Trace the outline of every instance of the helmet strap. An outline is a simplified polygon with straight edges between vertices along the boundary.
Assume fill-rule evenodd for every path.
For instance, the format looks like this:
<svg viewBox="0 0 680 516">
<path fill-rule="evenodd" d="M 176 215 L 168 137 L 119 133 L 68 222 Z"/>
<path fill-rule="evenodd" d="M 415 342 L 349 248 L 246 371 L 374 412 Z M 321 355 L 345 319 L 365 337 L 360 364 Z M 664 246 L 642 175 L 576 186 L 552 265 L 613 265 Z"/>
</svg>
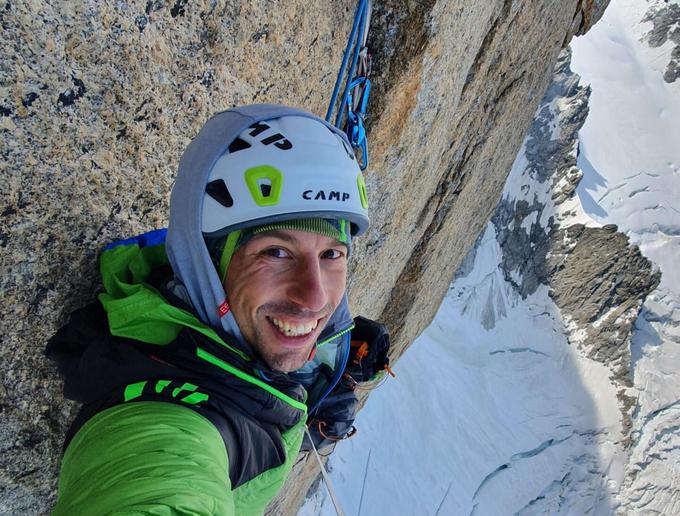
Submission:
<svg viewBox="0 0 680 516">
<path fill-rule="evenodd" d="M 226 273 L 230 262 L 236 250 L 242 231 L 238 230 L 229 233 L 220 258 L 218 272 L 222 285 L 226 279 Z"/>
</svg>

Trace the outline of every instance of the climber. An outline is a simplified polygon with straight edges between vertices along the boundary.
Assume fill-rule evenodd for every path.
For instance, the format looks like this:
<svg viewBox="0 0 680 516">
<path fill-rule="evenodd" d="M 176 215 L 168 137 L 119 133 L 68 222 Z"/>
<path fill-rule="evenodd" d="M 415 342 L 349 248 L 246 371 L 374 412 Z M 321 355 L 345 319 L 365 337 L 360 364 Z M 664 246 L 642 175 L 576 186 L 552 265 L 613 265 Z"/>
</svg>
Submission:
<svg viewBox="0 0 680 516">
<path fill-rule="evenodd" d="M 138 514 L 261 514 L 283 484 L 300 451 L 341 439 L 350 432 L 357 404 L 351 388 L 339 380 L 351 364 L 350 335 L 372 345 L 372 335 L 386 335 L 382 326 L 364 318 L 351 319 L 345 294 L 347 266 L 353 239 L 368 228 L 366 189 L 363 177 L 344 133 L 310 113 L 281 106 L 257 105 L 228 110 L 211 117 L 184 152 L 170 199 L 170 227 L 109 245 L 100 255 L 103 290 L 95 303 L 73 313 L 69 322 L 49 341 L 46 353 L 56 361 L 65 379 L 65 397 L 84 403 L 66 437 L 55 515 Z M 370 361 L 361 356 L 369 371 L 354 375 L 354 381 L 368 380 L 386 366 L 386 343 Z M 303 431 L 307 422 L 310 426 L 303 447 Z"/>
</svg>

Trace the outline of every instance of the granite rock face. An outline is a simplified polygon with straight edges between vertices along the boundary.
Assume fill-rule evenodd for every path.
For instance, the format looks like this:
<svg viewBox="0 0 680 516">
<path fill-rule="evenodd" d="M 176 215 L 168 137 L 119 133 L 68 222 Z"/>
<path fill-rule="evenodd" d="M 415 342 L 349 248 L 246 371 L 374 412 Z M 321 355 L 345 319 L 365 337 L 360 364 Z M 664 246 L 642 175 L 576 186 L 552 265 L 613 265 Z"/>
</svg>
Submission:
<svg viewBox="0 0 680 516">
<path fill-rule="evenodd" d="M 70 311 L 89 302 L 98 287 L 96 255 L 105 243 L 166 225 L 169 194 L 181 152 L 211 114 L 231 106 L 255 102 L 279 102 L 324 113 L 353 15 L 355 1 L 234 2 L 230 0 L 62 3 L 34 2 L 0 2 L 0 156 L 2 295 L 0 421 L 0 513 L 45 515 L 54 502 L 62 438 L 76 407 L 62 399 L 59 374 L 41 355 L 46 341 L 66 319 Z M 376 0 L 369 43 L 374 57 L 374 90 L 369 116 L 372 165 L 366 176 L 371 202 L 372 230 L 357 245 L 350 293 L 354 311 L 385 321 L 393 332 L 396 359 L 432 318 L 459 264 L 494 210 L 508 172 L 546 86 L 559 51 L 576 32 L 582 33 L 596 21 L 608 1 L 461 2 Z M 318 472 L 313 461 L 303 459 L 270 513 L 293 514 Z"/>
</svg>

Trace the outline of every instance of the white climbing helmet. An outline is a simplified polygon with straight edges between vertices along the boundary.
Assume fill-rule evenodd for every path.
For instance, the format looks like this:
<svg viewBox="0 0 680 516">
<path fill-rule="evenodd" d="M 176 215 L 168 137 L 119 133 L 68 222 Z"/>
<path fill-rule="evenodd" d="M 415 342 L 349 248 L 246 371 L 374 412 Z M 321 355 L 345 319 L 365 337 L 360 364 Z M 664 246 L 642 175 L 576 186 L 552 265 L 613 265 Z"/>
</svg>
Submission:
<svg viewBox="0 0 680 516">
<path fill-rule="evenodd" d="M 303 116 L 289 115 L 253 124 L 239 135 L 230 145 L 228 151 L 217 160 L 210 173 L 202 206 L 202 231 L 205 237 L 221 236 L 238 229 L 296 218 L 320 218 L 343 219 L 350 221 L 352 235 L 361 235 L 369 226 L 366 188 L 362 173 L 351 149 L 345 140 L 318 120 Z"/>
</svg>

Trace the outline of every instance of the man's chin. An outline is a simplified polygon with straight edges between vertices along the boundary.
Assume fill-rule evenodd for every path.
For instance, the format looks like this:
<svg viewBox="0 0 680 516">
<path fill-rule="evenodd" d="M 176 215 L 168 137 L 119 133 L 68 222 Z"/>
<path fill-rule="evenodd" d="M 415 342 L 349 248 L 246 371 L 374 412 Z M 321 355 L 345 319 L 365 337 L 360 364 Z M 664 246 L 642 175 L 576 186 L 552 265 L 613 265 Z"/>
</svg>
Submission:
<svg viewBox="0 0 680 516">
<path fill-rule="evenodd" d="M 310 354 L 317 341 L 320 331 L 319 327 L 306 336 L 296 337 L 289 337 L 283 334 L 267 319 L 267 329 L 259 334 L 260 342 L 266 342 L 265 346 L 260 347 L 260 351 L 262 356 L 271 369 L 286 373 L 294 371 L 303 367 L 308 360 Z"/>
<path fill-rule="evenodd" d="M 284 354 L 267 357 L 262 357 L 272 370 L 287 373 L 297 370 L 304 366 L 308 360 L 311 349 L 305 350 L 304 353 L 296 353 L 291 356 L 291 353 Z"/>
</svg>

